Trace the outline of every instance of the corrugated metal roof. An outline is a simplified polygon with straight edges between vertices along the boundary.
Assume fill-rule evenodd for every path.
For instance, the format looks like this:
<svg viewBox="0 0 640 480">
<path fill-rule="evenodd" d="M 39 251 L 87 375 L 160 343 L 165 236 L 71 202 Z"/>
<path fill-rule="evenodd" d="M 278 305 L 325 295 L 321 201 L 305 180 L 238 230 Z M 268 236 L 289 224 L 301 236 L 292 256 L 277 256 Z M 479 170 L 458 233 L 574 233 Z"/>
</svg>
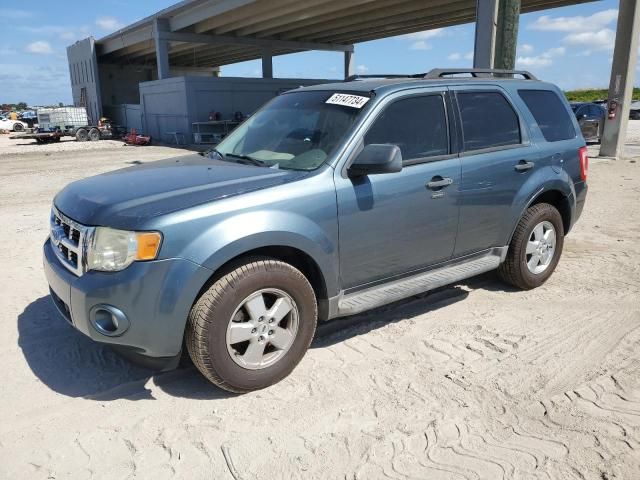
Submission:
<svg viewBox="0 0 640 480">
<path fill-rule="evenodd" d="M 476 0 L 228 0 L 186 0 L 100 39 L 96 43 L 101 62 L 150 64 L 155 62 L 154 31 L 157 19 L 165 19 L 169 32 L 191 35 L 189 39 L 216 38 L 211 44 L 175 41 L 170 40 L 170 63 L 175 66 L 204 67 L 217 66 L 260 58 L 265 48 L 270 48 L 273 55 L 277 55 L 314 49 L 315 44 L 330 50 L 332 45 L 345 45 L 392 36 L 471 22 L 475 20 Z M 522 0 L 522 11 L 527 12 L 587 2 L 595 0 Z M 298 45 L 289 42 L 303 42 Z"/>
</svg>

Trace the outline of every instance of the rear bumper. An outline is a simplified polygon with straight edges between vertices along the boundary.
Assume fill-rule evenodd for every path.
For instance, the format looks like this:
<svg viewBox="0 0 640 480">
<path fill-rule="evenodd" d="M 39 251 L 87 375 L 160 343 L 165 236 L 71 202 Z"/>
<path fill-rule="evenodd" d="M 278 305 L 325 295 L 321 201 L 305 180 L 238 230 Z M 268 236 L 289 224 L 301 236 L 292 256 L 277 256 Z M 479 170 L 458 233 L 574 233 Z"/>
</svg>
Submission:
<svg viewBox="0 0 640 480">
<path fill-rule="evenodd" d="M 577 222 L 581 215 L 585 205 L 588 187 L 586 182 L 581 181 L 574 184 L 575 194 L 575 208 L 574 215 L 572 215 L 572 227 Z"/>
<path fill-rule="evenodd" d="M 102 272 L 90 271 L 78 278 L 67 270 L 56 257 L 51 244 L 48 239 L 44 245 L 44 270 L 51 292 L 54 303 L 64 318 L 75 328 L 95 341 L 113 346 L 119 353 L 146 366 L 158 369 L 166 369 L 176 365 L 180 357 L 185 326 L 189 311 L 200 289 L 211 275 L 211 271 L 192 262 L 180 258 L 146 262 L 137 262 L 120 272 Z M 100 331 L 96 311 L 103 308 L 111 309 L 121 315 L 123 330 L 112 335 L 107 331 Z"/>
</svg>

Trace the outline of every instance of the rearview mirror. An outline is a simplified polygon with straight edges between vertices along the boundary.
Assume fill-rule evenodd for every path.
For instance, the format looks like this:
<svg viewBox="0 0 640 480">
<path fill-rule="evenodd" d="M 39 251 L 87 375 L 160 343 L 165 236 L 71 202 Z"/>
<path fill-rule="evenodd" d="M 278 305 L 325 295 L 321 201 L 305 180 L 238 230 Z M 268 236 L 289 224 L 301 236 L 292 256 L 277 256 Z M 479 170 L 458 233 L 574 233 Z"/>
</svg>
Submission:
<svg viewBox="0 0 640 480">
<path fill-rule="evenodd" d="M 366 146 L 358 155 L 348 170 L 349 177 L 358 177 L 373 174 L 395 173 L 402 171 L 402 157 L 400 148 L 396 145 L 384 144 L 371 144 Z"/>
</svg>

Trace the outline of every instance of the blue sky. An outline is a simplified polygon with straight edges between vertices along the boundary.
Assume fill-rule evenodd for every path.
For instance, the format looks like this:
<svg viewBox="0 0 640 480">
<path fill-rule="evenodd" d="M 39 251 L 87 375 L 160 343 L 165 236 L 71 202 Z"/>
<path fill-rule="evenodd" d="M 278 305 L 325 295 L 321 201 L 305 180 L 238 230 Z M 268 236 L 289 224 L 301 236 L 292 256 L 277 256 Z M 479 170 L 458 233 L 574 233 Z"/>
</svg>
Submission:
<svg viewBox="0 0 640 480">
<path fill-rule="evenodd" d="M 105 0 L 98 2 L 66 1 L 54 8 L 36 0 L 32 2 L 3 2 L 0 6 L 0 29 L 3 33 L 0 45 L 0 103 L 24 101 L 31 104 L 70 103 L 71 93 L 65 47 L 76 40 L 92 35 L 97 39 L 176 2 L 172 0 L 143 1 Z M 518 66 L 530 70 L 542 78 L 553 82 L 566 89 L 608 86 L 618 4 L 618 0 L 604 0 L 596 2 L 521 15 L 518 44 Z M 474 35 L 473 24 L 463 25 L 357 44 L 355 50 L 355 61 L 358 73 L 408 73 L 423 72 L 437 66 L 470 66 Z M 279 77 L 337 78 L 342 76 L 342 54 L 327 52 L 307 52 L 274 58 L 274 76 Z M 255 61 L 221 67 L 224 76 L 260 76 L 260 63 Z"/>
</svg>

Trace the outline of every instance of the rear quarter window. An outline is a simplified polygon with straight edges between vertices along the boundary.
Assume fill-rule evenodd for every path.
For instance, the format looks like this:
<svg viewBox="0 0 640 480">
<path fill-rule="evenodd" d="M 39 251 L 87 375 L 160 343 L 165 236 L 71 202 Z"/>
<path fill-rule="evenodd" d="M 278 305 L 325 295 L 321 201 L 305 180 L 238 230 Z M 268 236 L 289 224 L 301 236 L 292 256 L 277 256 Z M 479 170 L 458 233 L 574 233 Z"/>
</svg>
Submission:
<svg viewBox="0 0 640 480">
<path fill-rule="evenodd" d="M 572 139 L 576 137 L 575 129 L 571 118 L 562 101 L 555 92 L 548 90 L 518 90 L 519 95 L 527 106 L 535 119 L 546 141 L 553 142 Z"/>
</svg>

